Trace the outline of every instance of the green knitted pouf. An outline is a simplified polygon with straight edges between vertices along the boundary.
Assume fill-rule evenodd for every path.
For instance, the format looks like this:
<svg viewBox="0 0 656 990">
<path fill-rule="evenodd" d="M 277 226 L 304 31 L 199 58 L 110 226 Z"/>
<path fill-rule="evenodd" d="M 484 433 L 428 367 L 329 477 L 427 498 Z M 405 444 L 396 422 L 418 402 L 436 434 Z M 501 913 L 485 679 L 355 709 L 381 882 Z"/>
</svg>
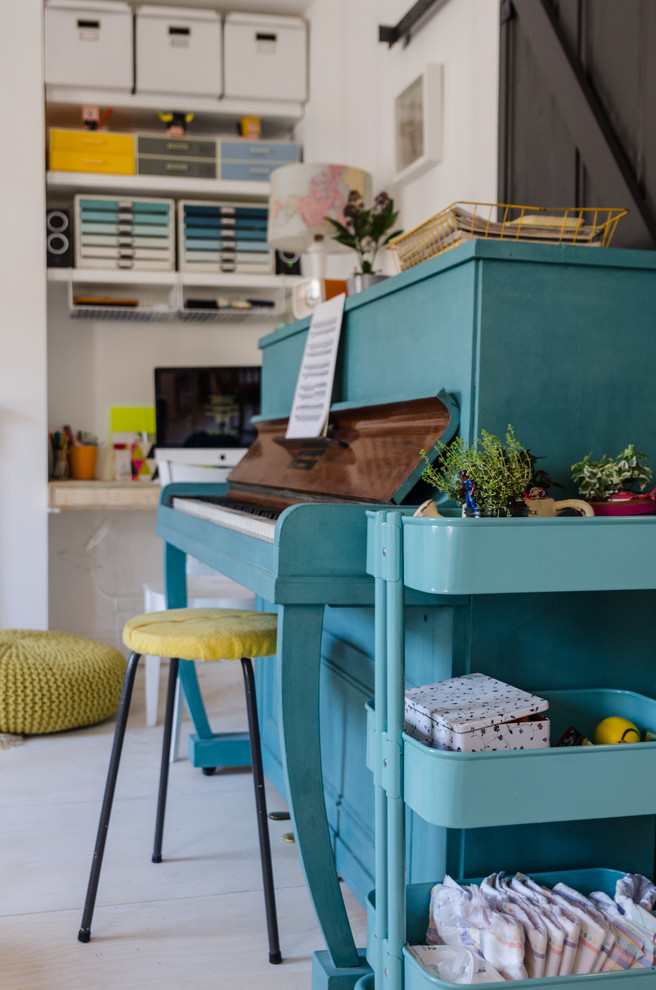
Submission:
<svg viewBox="0 0 656 990">
<path fill-rule="evenodd" d="M 115 714 L 119 706 L 126 661 L 122 654 L 111 646 L 66 633 L 34 630 L 0 630 L 0 732 L 27 735 L 51 733 L 97 723 Z"/>
</svg>

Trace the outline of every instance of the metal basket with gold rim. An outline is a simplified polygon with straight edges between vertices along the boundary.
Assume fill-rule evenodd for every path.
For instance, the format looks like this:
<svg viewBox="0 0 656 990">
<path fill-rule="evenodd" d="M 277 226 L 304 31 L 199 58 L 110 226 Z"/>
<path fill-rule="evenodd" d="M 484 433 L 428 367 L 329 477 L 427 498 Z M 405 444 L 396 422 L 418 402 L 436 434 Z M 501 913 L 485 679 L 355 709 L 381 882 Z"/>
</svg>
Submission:
<svg viewBox="0 0 656 990">
<path fill-rule="evenodd" d="M 628 213 L 626 209 L 590 208 L 550 208 L 497 203 L 458 202 L 453 204 L 412 230 L 393 239 L 388 246 L 395 255 L 401 272 L 446 250 L 473 238 L 509 241 L 596 246 L 608 246 L 614 234 L 619 219 Z"/>
</svg>

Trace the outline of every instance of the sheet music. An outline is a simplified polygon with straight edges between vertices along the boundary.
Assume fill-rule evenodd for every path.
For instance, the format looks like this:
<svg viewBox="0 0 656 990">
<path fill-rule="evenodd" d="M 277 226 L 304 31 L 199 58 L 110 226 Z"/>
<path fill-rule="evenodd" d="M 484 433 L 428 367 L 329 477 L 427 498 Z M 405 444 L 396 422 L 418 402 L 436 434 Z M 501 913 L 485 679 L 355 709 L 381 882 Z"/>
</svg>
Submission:
<svg viewBox="0 0 656 990">
<path fill-rule="evenodd" d="M 298 439 L 318 437 L 324 434 L 327 426 L 345 298 L 343 293 L 317 306 L 312 317 L 296 387 L 293 405 L 286 433 L 286 439 Z"/>
</svg>

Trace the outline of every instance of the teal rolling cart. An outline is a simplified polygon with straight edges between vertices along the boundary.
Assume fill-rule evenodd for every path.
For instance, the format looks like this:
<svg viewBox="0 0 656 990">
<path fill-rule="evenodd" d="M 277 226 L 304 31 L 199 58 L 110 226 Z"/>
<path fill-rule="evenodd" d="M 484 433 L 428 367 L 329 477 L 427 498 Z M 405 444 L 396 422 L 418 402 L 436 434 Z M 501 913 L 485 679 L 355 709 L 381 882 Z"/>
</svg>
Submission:
<svg viewBox="0 0 656 990">
<path fill-rule="evenodd" d="M 428 823 L 450 829 L 483 829 L 527 823 L 549 823 L 650 815 L 656 812 L 656 743 L 461 754 L 432 749 L 404 734 L 404 650 L 406 606 L 416 591 L 433 596 L 434 604 L 458 596 L 528 594 L 536 592 L 627 591 L 656 587 L 656 517 L 519 519 L 418 518 L 396 511 L 368 512 L 367 569 L 375 581 L 375 699 L 368 706 L 368 764 L 375 778 L 376 886 L 369 898 L 368 959 L 375 976 L 361 979 L 358 990 L 435 990 L 452 987 L 424 971 L 407 950 L 408 945 L 425 941 L 431 883 L 406 884 L 405 814 L 408 807 Z M 656 700 L 638 693 L 596 685 L 572 690 L 540 691 L 540 671 L 536 670 L 536 692 L 549 699 L 553 741 L 572 723 L 589 736 L 597 722 L 611 713 L 625 716 L 642 728 L 656 729 Z M 564 880 L 584 892 L 601 889 L 613 894 L 616 878 L 624 872 L 621 847 L 607 849 L 607 861 L 596 868 L 566 869 L 532 874 L 545 882 Z M 631 983 L 631 990 L 654 990 L 656 971 L 652 968 L 594 975 L 545 978 L 539 982 L 567 989 L 583 978 L 587 987 Z M 521 980 L 512 985 L 535 990 L 536 980 Z M 653 842 L 642 860 L 653 865 Z M 554 857 L 560 853 L 556 836 Z"/>
</svg>

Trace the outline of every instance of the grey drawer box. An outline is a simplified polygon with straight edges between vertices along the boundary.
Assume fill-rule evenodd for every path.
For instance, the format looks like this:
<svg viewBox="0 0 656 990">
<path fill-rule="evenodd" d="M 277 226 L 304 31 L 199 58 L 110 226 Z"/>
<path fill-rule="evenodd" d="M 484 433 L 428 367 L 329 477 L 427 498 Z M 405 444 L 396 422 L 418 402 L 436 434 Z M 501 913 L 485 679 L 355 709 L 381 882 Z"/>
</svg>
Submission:
<svg viewBox="0 0 656 990">
<path fill-rule="evenodd" d="M 137 161 L 137 174 L 159 176 L 168 175 L 166 176 L 176 175 L 187 177 L 216 179 L 216 162 L 211 160 L 194 160 L 174 159 L 152 156 L 138 156 Z"/>
<path fill-rule="evenodd" d="M 298 161 L 299 157 L 300 146 L 294 142 L 231 140 L 220 139 L 219 144 L 219 154 L 222 162 L 227 160 L 238 161 L 264 161 L 275 162 L 279 164 Z"/>
<path fill-rule="evenodd" d="M 263 161 L 253 162 L 243 161 L 239 162 L 235 161 L 230 161 L 226 162 L 222 161 L 220 165 L 220 178 L 227 180 L 235 180 L 268 181 L 271 172 L 283 164 L 279 161 L 273 161 L 269 162 Z"/>
<path fill-rule="evenodd" d="M 217 159 L 217 145 L 215 140 L 207 140 L 141 135 L 137 135 L 137 155 L 155 155 L 167 158 L 173 157 Z"/>
</svg>

